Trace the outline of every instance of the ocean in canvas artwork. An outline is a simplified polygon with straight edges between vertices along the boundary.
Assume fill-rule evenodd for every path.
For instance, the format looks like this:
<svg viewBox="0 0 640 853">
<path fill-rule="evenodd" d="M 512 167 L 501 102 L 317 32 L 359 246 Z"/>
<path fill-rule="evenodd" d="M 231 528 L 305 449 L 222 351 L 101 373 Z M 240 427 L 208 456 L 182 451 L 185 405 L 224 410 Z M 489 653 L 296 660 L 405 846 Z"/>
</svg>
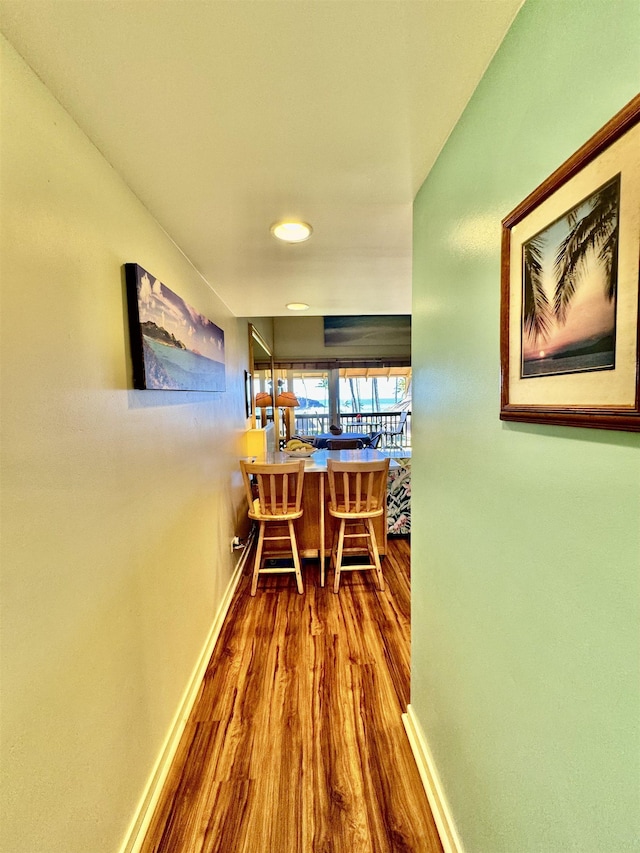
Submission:
<svg viewBox="0 0 640 853">
<path fill-rule="evenodd" d="M 139 266 L 135 264 L 137 299 L 143 352 L 145 385 L 146 389 L 169 390 L 222 391 L 225 387 L 224 332 L 218 326 L 185 303 L 179 296 Z"/>
<path fill-rule="evenodd" d="M 619 204 L 619 176 L 616 176 L 523 245 L 522 378 L 611 369 L 615 369 L 616 305 Z"/>
</svg>

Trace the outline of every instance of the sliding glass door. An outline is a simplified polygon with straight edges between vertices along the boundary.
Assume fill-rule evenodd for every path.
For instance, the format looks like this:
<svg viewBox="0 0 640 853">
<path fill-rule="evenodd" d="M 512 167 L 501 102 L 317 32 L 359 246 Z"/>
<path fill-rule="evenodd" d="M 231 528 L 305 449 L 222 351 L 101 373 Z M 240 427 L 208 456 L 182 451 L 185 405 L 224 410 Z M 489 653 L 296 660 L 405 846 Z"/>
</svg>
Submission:
<svg viewBox="0 0 640 853">
<path fill-rule="evenodd" d="M 313 436 L 329 432 L 330 426 L 335 425 L 347 432 L 351 431 L 372 433 L 380 431 L 384 433 L 382 445 L 389 444 L 405 447 L 410 447 L 411 367 L 374 368 L 340 367 L 325 369 L 277 369 L 276 376 L 279 390 L 292 391 L 296 396 L 299 404 L 294 411 L 293 427 L 290 431 L 300 435 Z M 389 435 L 401 426 L 402 430 L 395 436 Z"/>
</svg>

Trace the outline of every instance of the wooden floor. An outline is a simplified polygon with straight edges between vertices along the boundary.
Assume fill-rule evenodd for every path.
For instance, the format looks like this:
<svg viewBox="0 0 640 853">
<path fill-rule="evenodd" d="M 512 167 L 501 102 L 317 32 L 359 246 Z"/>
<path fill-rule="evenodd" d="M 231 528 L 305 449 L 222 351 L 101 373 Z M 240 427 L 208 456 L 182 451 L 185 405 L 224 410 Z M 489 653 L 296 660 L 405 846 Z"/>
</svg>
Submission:
<svg viewBox="0 0 640 853">
<path fill-rule="evenodd" d="M 389 541 L 389 552 L 383 563 L 388 588 L 382 593 L 377 590 L 373 572 L 344 574 L 338 596 L 331 591 L 332 571 L 324 588 L 320 588 L 318 562 L 304 563 L 305 595 L 297 594 L 292 574 L 261 576 L 256 597 L 249 597 L 250 574 L 242 576 L 141 853 L 388 853 L 441 853 L 442 849 L 400 717 L 409 702 L 410 608 L 409 583 L 410 544 L 403 539 Z"/>
</svg>

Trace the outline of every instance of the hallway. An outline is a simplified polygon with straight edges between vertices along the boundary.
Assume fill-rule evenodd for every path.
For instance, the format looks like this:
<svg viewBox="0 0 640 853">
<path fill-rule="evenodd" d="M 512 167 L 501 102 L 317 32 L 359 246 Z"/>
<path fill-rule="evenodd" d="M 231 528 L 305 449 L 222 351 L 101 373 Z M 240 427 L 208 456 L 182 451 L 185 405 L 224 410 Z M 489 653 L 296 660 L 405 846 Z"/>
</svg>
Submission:
<svg viewBox="0 0 640 853">
<path fill-rule="evenodd" d="M 256 598 L 249 597 L 249 567 L 240 581 L 142 850 L 146 853 L 353 853 L 439 853 L 442 849 L 400 717 L 409 700 L 410 626 L 410 544 L 405 539 L 390 539 L 384 566 L 387 590 L 379 593 L 372 573 L 350 573 L 337 595 L 319 586 L 316 562 L 305 564 L 305 595 L 298 595 L 290 575 L 261 577 Z"/>
</svg>

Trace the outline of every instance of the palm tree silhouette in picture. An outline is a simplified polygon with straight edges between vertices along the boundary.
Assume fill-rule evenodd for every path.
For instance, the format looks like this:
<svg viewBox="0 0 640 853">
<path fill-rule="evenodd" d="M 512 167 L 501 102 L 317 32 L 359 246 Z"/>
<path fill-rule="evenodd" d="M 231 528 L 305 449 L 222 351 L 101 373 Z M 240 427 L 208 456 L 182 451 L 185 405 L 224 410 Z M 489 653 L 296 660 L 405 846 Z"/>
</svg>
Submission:
<svg viewBox="0 0 640 853">
<path fill-rule="evenodd" d="M 595 254 L 604 271 L 605 295 L 610 302 L 615 298 L 617 280 L 618 230 L 619 194 L 619 176 L 594 194 L 589 201 L 591 208 L 581 219 L 577 218 L 575 208 L 568 216 L 571 229 L 560 246 L 556 257 L 555 268 L 557 281 L 554 300 L 554 311 L 560 321 L 564 322 L 581 276 L 588 274 L 588 261 L 590 253 Z"/>
<path fill-rule="evenodd" d="M 525 243 L 523 248 L 524 258 L 524 329 L 527 336 L 535 340 L 547 338 L 551 322 L 549 300 L 544 289 L 542 271 L 544 242 L 537 236 Z"/>
<path fill-rule="evenodd" d="M 617 175 L 581 202 L 523 244 L 523 304 L 521 377 L 528 377 L 613 369 L 615 365 L 615 317 L 617 278 L 620 175 Z"/>
</svg>

